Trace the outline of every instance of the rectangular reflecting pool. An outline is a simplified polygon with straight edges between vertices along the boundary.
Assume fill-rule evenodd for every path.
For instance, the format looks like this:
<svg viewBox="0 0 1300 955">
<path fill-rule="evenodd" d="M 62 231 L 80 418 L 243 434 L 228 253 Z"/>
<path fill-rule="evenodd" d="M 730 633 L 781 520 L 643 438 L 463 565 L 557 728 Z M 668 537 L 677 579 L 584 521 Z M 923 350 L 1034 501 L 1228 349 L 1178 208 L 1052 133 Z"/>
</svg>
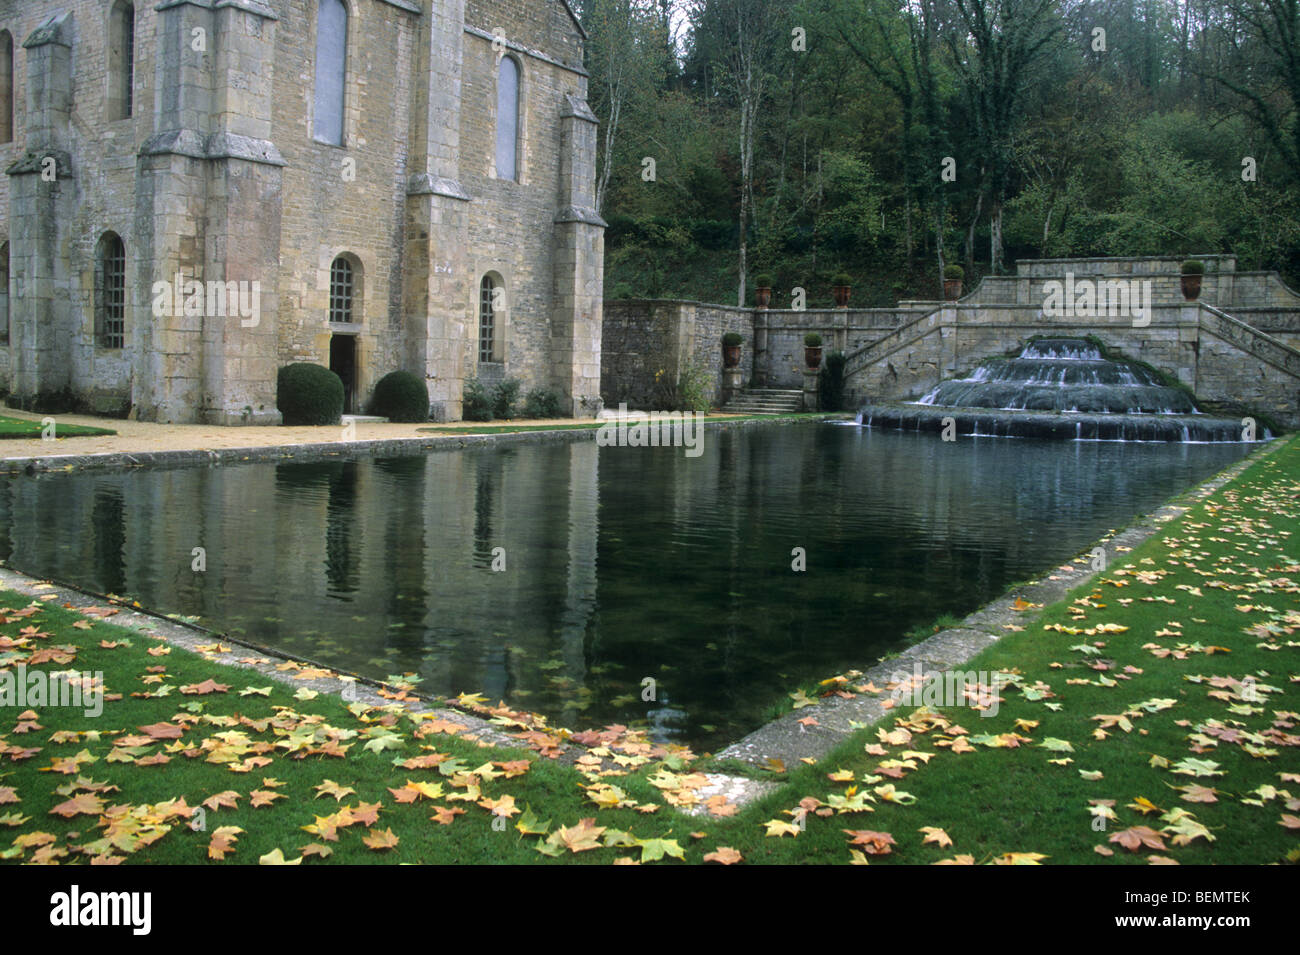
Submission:
<svg viewBox="0 0 1300 955">
<path fill-rule="evenodd" d="M 969 440 L 946 444 L 930 436 L 871 431 L 845 424 L 802 424 L 706 431 L 702 456 L 671 448 L 598 448 L 593 441 L 530 444 L 347 461 L 14 476 L 0 479 L 0 558 L 17 570 L 135 599 L 156 611 L 192 616 L 209 628 L 371 677 L 416 672 L 426 693 L 474 692 L 546 714 L 560 725 L 649 724 L 656 735 L 712 750 L 761 724 L 797 685 L 873 664 L 913 629 L 944 613 L 967 614 L 1017 581 L 1069 559 L 1106 533 L 1241 458 L 1251 446 Z M 645 677 L 656 680 L 656 700 L 641 700 Z M 203 548 L 206 570 L 194 571 L 195 548 Z M 806 555 L 806 570 L 793 570 L 797 547 Z"/>
</svg>

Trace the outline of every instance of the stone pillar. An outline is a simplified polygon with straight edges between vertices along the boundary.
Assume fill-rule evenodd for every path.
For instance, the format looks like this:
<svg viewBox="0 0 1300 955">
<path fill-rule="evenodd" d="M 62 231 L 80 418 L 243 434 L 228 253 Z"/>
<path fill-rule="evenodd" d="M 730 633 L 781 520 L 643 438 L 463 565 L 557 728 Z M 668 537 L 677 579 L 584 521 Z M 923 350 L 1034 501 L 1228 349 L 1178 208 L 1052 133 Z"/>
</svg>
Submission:
<svg viewBox="0 0 1300 955">
<path fill-rule="evenodd" d="M 595 417 L 603 405 L 600 396 L 601 337 L 603 294 L 603 235 L 606 224 L 594 209 L 594 194 L 597 120 L 583 97 L 566 95 L 561 115 L 559 210 L 555 218 L 554 294 L 551 359 L 556 383 L 565 397 L 572 417 Z"/>
<path fill-rule="evenodd" d="M 260 0 L 166 0 L 158 6 L 158 70 L 160 97 L 153 133 L 141 148 L 137 170 L 136 229 L 140 246 L 137 287 L 154 305 L 137 325 L 133 399 L 140 419 L 241 425 L 276 423 L 277 330 L 282 158 L 270 140 L 276 14 Z M 187 283 L 189 293 L 202 291 L 202 306 L 188 306 Z M 172 296 L 157 298 L 165 282 Z"/>
<path fill-rule="evenodd" d="M 26 51 L 26 153 L 5 170 L 10 178 L 10 238 L 11 387 L 15 398 L 25 402 L 71 385 L 73 340 L 85 332 L 76 325 L 70 298 L 72 282 L 65 251 L 74 238 L 72 230 L 77 209 L 75 180 L 69 152 L 72 99 L 72 13 L 50 16 L 22 43 Z"/>
<path fill-rule="evenodd" d="M 215 9 L 216 44 L 211 126 L 204 146 L 208 162 L 208 188 L 202 249 L 206 278 L 241 294 L 240 306 L 251 305 L 245 315 L 227 299 L 224 315 L 211 309 L 204 315 L 201 421 L 214 424 L 278 424 L 281 420 L 276 404 L 278 361 L 278 318 L 283 168 L 286 164 L 270 140 L 277 15 L 257 0 L 223 0 Z"/>
<path fill-rule="evenodd" d="M 768 379 L 767 371 L 770 366 L 770 357 L 768 353 L 768 340 L 770 315 L 767 309 L 756 310 L 753 322 L 752 365 L 752 380 L 755 387 L 765 387 Z"/>
<path fill-rule="evenodd" d="M 811 369 L 805 366 L 803 372 L 803 411 L 808 412 L 819 410 L 818 375 L 818 368 Z"/>
<path fill-rule="evenodd" d="M 408 369 L 425 378 L 435 420 L 458 420 L 461 416 L 468 335 L 465 318 L 477 296 L 477 280 L 467 260 L 470 198 L 459 182 L 459 145 L 465 0 L 447 0 L 429 5 L 419 25 L 418 76 L 416 84 L 411 166 L 414 171 L 408 181 L 405 220 L 403 295 Z"/>
<path fill-rule="evenodd" d="M 733 368 L 724 367 L 722 371 L 722 405 L 726 404 L 739 395 L 742 389 L 743 372 L 741 368 L 738 366 Z"/>
</svg>

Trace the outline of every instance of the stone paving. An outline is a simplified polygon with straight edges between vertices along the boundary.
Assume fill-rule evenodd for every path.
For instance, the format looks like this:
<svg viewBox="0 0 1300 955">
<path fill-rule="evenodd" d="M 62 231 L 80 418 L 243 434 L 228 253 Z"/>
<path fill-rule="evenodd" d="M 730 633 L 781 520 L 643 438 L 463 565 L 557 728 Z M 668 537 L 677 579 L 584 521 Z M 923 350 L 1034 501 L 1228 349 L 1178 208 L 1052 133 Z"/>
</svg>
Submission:
<svg viewBox="0 0 1300 955">
<path fill-rule="evenodd" d="M 596 429 L 561 430 L 566 426 L 595 424 L 592 419 L 517 419 L 512 421 L 401 424 L 360 418 L 350 425 L 307 427 L 263 426 L 238 427 L 141 422 L 80 415 L 58 415 L 55 423 L 72 424 L 114 429 L 117 435 L 53 439 L 17 439 L 0 441 L 0 471 L 32 471 L 80 468 L 229 464 L 257 460 L 328 458 L 336 454 L 415 453 L 442 448 L 523 440 L 588 440 Z M 751 423 L 742 416 L 713 413 L 705 417 L 705 424 Z M 39 421 L 45 416 L 5 408 L 0 414 L 19 419 Z M 616 411 L 604 411 L 600 420 L 616 420 L 621 416 Z M 508 426 L 525 430 L 507 432 L 485 431 Z M 628 411 L 627 419 L 646 415 L 645 411 Z"/>
</svg>

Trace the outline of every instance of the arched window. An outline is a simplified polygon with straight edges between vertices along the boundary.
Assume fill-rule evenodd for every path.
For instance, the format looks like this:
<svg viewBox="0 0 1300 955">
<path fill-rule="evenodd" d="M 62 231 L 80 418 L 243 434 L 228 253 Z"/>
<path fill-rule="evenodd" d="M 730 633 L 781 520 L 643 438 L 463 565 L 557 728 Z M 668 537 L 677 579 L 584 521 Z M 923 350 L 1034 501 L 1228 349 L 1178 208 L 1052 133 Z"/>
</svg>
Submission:
<svg viewBox="0 0 1300 955">
<path fill-rule="evenodd" d="M 12 35 L 6 30 L 0 32 L 0 143 L 12 142 L 14 134 L 14 51 Z"/>
<path fill-rule="evenodd" d="M 343 323 L 350 324 L 357 321 L 354 305 L 357 288 L 356 275 L 353 263 L 342 255 L 332 261 L 330 272 L 329 311 L 329 322 L 334 323 Z"/>
<path fill-rule="evenodd" d="M 0 243 L 0 344 L 8 344 L 10 339 L 9 306 L 9 242 Z"/>
<path fill-rule="evenodd" d="M 95 304 L 96 333 L 99 344 L 106 348 L 123 348 L 125 339 L 126 287 L 126 266 L 124 243 L 117 234 L 110 232 L 104 234 L 98 244 L 96 260 Z"/>
<path fill-rule="evenodd" d="M 480 286 L 479 319 L 479 340 L 478 359 L 480 363 L 494 363 L 502 361 L 501 349 L 499 348 L 498 307 L 504 295 L 504 288 L 490 275 L 485 275 Z"/>
<path fill-rule="evenodd" d="M 500 179 L 518 181 L 518 155 L 520 68 L 514 57 L 504 56 L 500 60 L 498 78 L 496 158 L 496 176 Z"/>
<path fill-rule="evenodd" d="M 318 7 L 313 135 L 317 141 L 333 145 L 343 145 L 345 77 L 348 22 L 347 8 L 342 0 L 321 0 Z"/>
<path fill-rule="evenodd" d="M 133 96 L 135 13 L 134 4 L 117 0 L 110 13 L 108 41 L 108 81 L 107 112 L 109 120 L 118 120 L 131 117 L 133 113 Z"/>
</svg>

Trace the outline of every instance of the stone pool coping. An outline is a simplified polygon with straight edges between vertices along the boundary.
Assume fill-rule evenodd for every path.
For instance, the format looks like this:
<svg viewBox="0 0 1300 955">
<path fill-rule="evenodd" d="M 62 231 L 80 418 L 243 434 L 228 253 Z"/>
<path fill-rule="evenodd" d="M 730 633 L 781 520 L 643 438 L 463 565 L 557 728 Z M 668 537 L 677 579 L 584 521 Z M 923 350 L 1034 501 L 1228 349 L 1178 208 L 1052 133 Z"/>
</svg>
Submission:
<svg viewBox="0 0 1300 955">
<path fill-rule="evenodd" d="M 349 460 L 372 456 L 412 456 L 430 452 L 536 443 L 563 443 L 595 440 L 600 427 L 595 422 L 557 422 L 557 424 L 584 424 L 588 427 L 553 430 L 545 428 L 487 434 L 473 434 L 473 426 L 456 427 L 465 432 L 329 441 L 309 440 L 239 447 L 205 448 L 168 448 L 157 450 L 103 451 L 88 453 L 54 453 L 0 458 L 0 474 L 56 472 L 101 469 L 152 468 L 157 469 L 261 463 L 300 463 L 334 460 Z M 787 417 L 708 416 L 701 423 L 713 430 L 824 422 L 851 417 L 843 412 L 826 412 Z M 502 424 L 486 423 L 481 427 L 498 427 Z"/>
<path fill-rule="evenodd" d="M 1007 592 L 965 617 L 959 626 L 945 629 L 868 669 L 854 681 L 859 684 L 872 683 L 882 687 L 880 695 L 829 699 L 784 714 L 717 752 L 714 759 L 739 761 L 761 767 L 776 759 L 789 766 L 804 758 L 820 759 L 862 727 L 878 721 L 891 710 L 883 705 L 890 697 L 883 689 L 899 671 L 911 675 L 918 670 L 927 679 L 957 667 L 1012 632 L 1002 629 L 1004 623 L 1027 627 L 1039 620 L 1044 610 L 1105 571 L 1091 571 L 1089 563 L 1076 556 L 1071 562 L 1044 572 L 1040 578 L 1009 588 Z M 1163 525 L 1187 512 L 1249 467 L 1279 451 L 1289 438 L 1278 436 L 1206 480 L 1175 495 L 1154 511 L 1136 517 L 1124 528 L 1091 544 L 1080 553 L 1089 554 L 1098 547 L 1105 549 L 1107 566 L 1120 560 L 1119 546 L 1132 550 L 1156 534 Z M 1032 610 L 1018 611 L 1014 605 L 1018 599 L 1039 605 Z M 816 726 L 798 722 L 812 715 Z"/>
</svg>

